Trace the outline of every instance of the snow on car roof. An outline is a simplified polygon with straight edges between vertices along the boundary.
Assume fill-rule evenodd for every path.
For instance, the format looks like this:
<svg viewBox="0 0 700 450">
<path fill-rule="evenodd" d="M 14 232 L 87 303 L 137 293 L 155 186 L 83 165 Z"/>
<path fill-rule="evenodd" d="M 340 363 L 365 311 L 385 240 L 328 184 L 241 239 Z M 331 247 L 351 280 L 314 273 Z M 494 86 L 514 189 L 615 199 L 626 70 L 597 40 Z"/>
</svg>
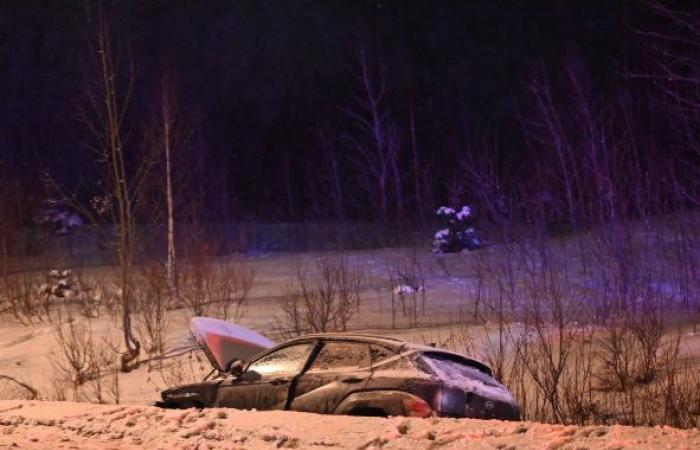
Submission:
<svg viewBox="0 0 700 450">
<path fill-rule="evenodd" d="M 400 348 L 407 345 L 413 345 L 406 341 L 398 338 L 378 335 L 363 334 L 336 332 L 331 333 L 318 333 L 305 335 L 283 342 L 286 343 L 320 339 L 325 340 L 339 340 L 350 341 L 373 342 L 381 342 L 396 348 Z"/>
<path fill-rule="evenodd" d="M 330 333 L 319 333 L 306 335 L 291 339 L 282 343 L 302 342 L 310 340 L 334 340 L 381 343 L 391 347 L 398 352 L 410 350 L 414 350 L 420 352 L 438 353 L 451 356 L 467 362 L 490 375 L 492 374 L 492 369 L 485 363 L 476 359 L 449 350 L 428 345 L 414 343 L 398 338 L 387 336 L 367 334 L 363 334 L 339 332 L 334 332 Z"/>
</svg>

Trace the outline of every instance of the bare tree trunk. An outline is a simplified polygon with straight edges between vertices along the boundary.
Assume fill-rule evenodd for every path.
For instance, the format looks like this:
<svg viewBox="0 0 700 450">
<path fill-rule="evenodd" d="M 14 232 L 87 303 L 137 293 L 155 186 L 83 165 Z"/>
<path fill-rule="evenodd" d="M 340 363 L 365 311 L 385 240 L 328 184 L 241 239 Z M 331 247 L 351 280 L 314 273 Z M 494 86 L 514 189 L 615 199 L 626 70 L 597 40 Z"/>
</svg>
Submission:
<svg viewBox="0 0 700 450">
<path fill-rule="evenodd" d="M 404 217 L 404 194 L 401 173 L 398 156 L 399 145 L 397 133 L 395 129 L 389 131 L 390 135 L 387 144 L 390 157 L 390 165 L 394 187 L 395 209 L 396 218 L 403 219 Z"/>
<path fill-rule="evenodd" d="M 128 76 L 126 93 L 121 93 L 117 84 L 119 77 L 117 65 L 115 61 L 107 17 L 103 11 L 99 11 L 93 51 L 97 56 L 96 64 L 99 80 L 91 84 L 88 95 L 94 114 L 93 118 L 84 117 L 88 126 L 97 139 L 99 160 L 105 163 L 105 180 L 108 187 L 108 196 L 104 203 L 108 208 L 117 231 L 117 255 L 120 268 L 119 287 L 121 291 L 122 323 L 123 338 L 126 349 L 121 358 L 121 370 L 127 373 L 131 368 L 131 364 L 140 354 L 140 343 L 133 333 L 131 320 L 132 310 L 132 297 L 131 282 L 135 234 L 135 220 L 132 208 L 132 192 L 125 162 L 122 124 L 129 103 L 134 76 Z M 115 199 L 113 203 L 109 198 Z"/>
<path fill-rule="evenodd" d="M 418 153 L 418 149 L 416 136 L 414 114 L 414 109 L 411 103 L 410 110 L 410 129 L 412 153 L 413 171 L 413 177 L 415 201 L 419 216 L 422 225 L 425 225 L 425 214 L 421 189 L 421 176 L 420 178 L 421 171 Z"/>
<path fill-rule="evenodd" d="M 329 191 L 330 200 L 333 204 L 335 211 L 336 219 L 343 223 L 345 222 L 345 212 L 341 170 L 341 164 L 336 147 L 336 142 L 326 131 L 320 130 L 318 135 L 324 158 L 324 165 L 322 173 L 326 174 L 324 180 L 326 185 L 325 190 Z"/>
<path fill-rule="evenodd" d="M 162 130 L 163 150 L 164 150 L 166 174 L 166 195 L 167 217 L 167 251 L 166 270 L 169 286 L 171 290 L 175 288 L 175 270 L 176 258 L 175 235 L 174 208 L 172 182 L 171 147 L 172 143 L 172 125 L 174 120 L 172 95 L 169 91 L 169 81 L 164 74 L 161 89 L 161 96 Z"/>
<path fill-rule="evenodd" d="M 166 192 L 167 214 L 167 242 L 168 242 L 166 267 L 168 280 L 171 286 L 174 286 L 175 274 L 176 253 L 175 242 L 174 208 L 173 206 L 172 183 L 171 168 L 170 145 L 166 144 L 165 148 L 166 168 Z"/>
<path fill-rule="evenodd" d="M 345 223 L 345 218 L 343 196 L 338 158 L 336 153 L 334 152 L 330 156 L 330 160 L 332 179 L 334 203 L 336 211 L 336 217 L 341 223 Z"/>
</svg>

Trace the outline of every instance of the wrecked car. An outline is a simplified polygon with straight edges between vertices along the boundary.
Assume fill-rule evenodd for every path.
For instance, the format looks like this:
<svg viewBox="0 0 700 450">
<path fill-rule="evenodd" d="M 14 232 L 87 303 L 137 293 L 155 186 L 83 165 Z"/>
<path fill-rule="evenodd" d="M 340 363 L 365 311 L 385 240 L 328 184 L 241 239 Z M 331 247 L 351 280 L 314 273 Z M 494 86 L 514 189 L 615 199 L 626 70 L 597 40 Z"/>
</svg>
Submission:
<svg viewBox="0 0 700 450">
<path fill-rule="evenodd" d="M 286 410 L 330 414 L 373 416 L 408 416 L 417 417 L 440 416 L 511 420 L 520 420 L 520 409 L 512 394 L 492 376 L 492 370 L 483 363 L 465 356 L 430 346 L 418 345 L 390 337 L 340 333 L 329 333 L 303 336 L 275 345 L 264 337 L 242 327 L 207 318 L 194 318 L 193 333 L 219 375 L 203 382 L 170 388 L 162 392 L 162 400 L 156 404 L 164 408 L 219 407 L 265 410 Z M 240 358 L 259 348 L 264 349 L 254 356 Z"/>
</svg>

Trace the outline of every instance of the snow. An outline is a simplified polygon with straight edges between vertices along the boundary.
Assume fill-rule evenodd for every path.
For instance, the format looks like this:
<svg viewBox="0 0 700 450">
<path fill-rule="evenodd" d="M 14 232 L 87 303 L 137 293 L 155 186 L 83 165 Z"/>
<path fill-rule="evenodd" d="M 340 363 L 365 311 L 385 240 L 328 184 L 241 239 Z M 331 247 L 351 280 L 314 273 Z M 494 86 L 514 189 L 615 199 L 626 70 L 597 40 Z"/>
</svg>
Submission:
<svg viewBox="0 0 700 450">
<path fill-rule="evenodd" d="M 72 213 L 67 217 L 66 224 L 67 228 L 79 227 L 83 226 L 83 222 L 79 215 L 75 214 L 76 213 Z"/>
<path fill-rule="evenodd" d="M 129 449 L 151 448 L 156 449 L 242 449 L 255 450 L 285 448 L 310 449 L 423 449 L 555 449 L 562 448 L 611 449 L 700 449 L 700 430 L 676 430 L 668 427 L 571 426 L 518 422 L 488 421 L 472 419 L 428 419 L 334 416 L 280 411 L 258 412 L 222 408 L 177 410 L 162 410 L 151 406 L 99 405 L 67 402 L 17 401 L 0 401 L 0 448 L 69 448 L 92 449 L 112 448 Z"/>
<path fill-rule="evenodd" d="M 445 206 L 441 206 L 437 211 L 437 215 L 451 215 L 455 213 L 455 211 L 453 208 Z"/>
<path fill-rule="evenodd" d="M 441 206 L 436 212 L 437 216 L 445 215 L 447 216 L 452 215 L 456 215 L 457 220 L 462 221 L 466 219 L 471 216 L 472 211 L 470 207 L 464 204 L 458 213 L 454 208 L 446 206 Z"/>
<path fill-rule="evenodd" d="M 435 237 L 433 237 L 437 240 L 442 240 L 446 238 L 450 234 L 450 230 L 447 228 L 439 230 L 435 233 Z"/>
<path fill-rule="evenodd" d="M 506 388 L 491 377 L 486 375 L 474 368 L 470 367 L 437 357 L 427 356 L 422 359 L 429 365 L 431 369 L 447 386 L 474 393 L 483 397 L 508 403 L 516 403 L 515 399 Z"/>
<path fill-rule="evenodd" d="M 456 214 L 456 218 L 461 221 L 466 219 L 470 216 L 472 211 L 470 207 L 465 205 L 466 206 L 462 206 L 461 210 Z"/>
<path fill-rule="evenodd" d="M 400 284 L 393 289 L 393 293 L 397 295 L 414 293 L 424 291 L 424 287 L 422 286 L 415 288 L 413 286 L 402 284 Z"/>
</svg>

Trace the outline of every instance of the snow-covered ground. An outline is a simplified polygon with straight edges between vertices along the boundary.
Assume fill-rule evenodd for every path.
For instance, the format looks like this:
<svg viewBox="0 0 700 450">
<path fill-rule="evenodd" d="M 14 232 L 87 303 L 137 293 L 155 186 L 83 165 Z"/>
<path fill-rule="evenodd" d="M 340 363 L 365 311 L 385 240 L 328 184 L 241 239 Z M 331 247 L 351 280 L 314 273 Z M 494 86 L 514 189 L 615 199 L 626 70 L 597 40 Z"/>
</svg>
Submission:
<svg viewBox="0 0 700 450">
<path fill-rule="evenodd" d="M 167 360 L 163 366 L 146 362 L 128 374 L 115 373 L 103 380 L 101 387 L 104 402 L 113 402 L 117 391 L 120 405 L 103 405 L 10 400 L 0 402 L 0 447 L 87 448 L 135 448 L 143 445 L 148 448 L 412 448 L 700 448 L 698 430 L 683 431 L 667 428 L 633 428 L 614 426 L 569 427 L 529 423 L 440 419 L 418 420 L 314 416 L 297 413 L 259 412 L 214 409 L 203 411 L 163 411 L 147 406 L 159 397 L 159 391 L 169 386 L 202 379 L 211 369 L 206 359 L 195 353 Z M 472 314 L 478 280 L 470 259 L 476 254 L 435 255 L 423 250 L 405 249 L 348 252 L 345 257 L 350 266 L 362 268 L 365 275 L 361 303 L 350 323 L 351 331 L 389 335 L 413 341 L 443 345 L 451 339 L 470 338 L 459 351 L 476 351 L 495 331 L 495 324 L 476 323 Z M 0 374 L 11 376 L 36 388 L 41 400 L 94 400 L 96 387 L 87 382 L 77 398 L 56 383 L 56 364 L 61 355 L 57 344 L 55 323 L 44 322 L 23 325 L 6 318 L 0 326 Z M 240 324 L 274 338 L 276 316 L 281 312 L 278 303 L 299 264 L 313 265 L 318 258 L 338 256 L 331 253 L 261 255 L 248 258 L 247 262 L 255 267 L 256 277 Z M 100 317 L 88 320 L 76 314 L 79 323 L 91 329 L 97 342 L 109 341 L 118 346 L 121 342 L 119 316 L 104 311 Z M 185 309 L 170 311 L 166 339 L 168 349 L 176 348 L 183 340 L 192 312 Z M 417 326 L 412 326 L 410 317 L 398 314 L 396 327 L 392 328 L 391 293 L 398 302 L 400 295 L 417 295 Z M 422 275 L 419 290 L 393 283 L 392 272 L 416 263 Z M 697 361 L 700 354 L 700 334 L 685 326 L 680 354 L 684 358 Z M 0 398 L 18 398 L 23 394 L 9 388 L 0 381 Z M 86 269 L 84 275 L 99 278 L 112 268 Z M 510 332 L 519 332 L 519 323 L 513 323 Z"/>
<path fill-rule="evenodd" d="M 700 449 L 700 431 L 657 427 L 592 426 L 582 427 L 519 422 L 444 419 L 368 418 L 337 416 L 323 416 L 304 413 L 244 411 L 220 408 L 204 410 L 162 410 L 154 407 L 115 405 L 90 405 L 68 402 L 0 401 L 0 448 L 93 449 L 115 448 L 126 449 L 146 448 L 161 449 L 276 449 L 280 448 L 323 449 L 519 449 Z"/>
<path fill-rule="evenodd" d="M 418 327 L 409 327 L 409 319 L 397 311 L 397 328 L 391 329 L 391 297 L 396 286 L 392 285 L 389 274 L 395 265 L 404 264 L 416 255 L 412 249 L 394 248 L 352 252 L 345 255 L 349 265 L 362 268 L 365 275 L 361 304 L 349 325 L 352 331 L 396 336 L 419 342 L 436 342 L 444 340 L 452 326 L 457 326 L 468 313 L 470 303 L 465 292 L 465 285 L 475 282 L 464 275 L 464 264 L 460 255 L 436 256 L 427 251 L 416 254 L 425 273 L 425 290 L 416 294 L 425 295 L 426 314 L 419 314 Z M 57 360 L 61 358 L 61 350 L 57 344 L 55 323 L 39 322 L 29 325 L 14 322 L 11 317 L 5 316 L 0 329 L 0 373 L 14 377 L 37 388 L 42 399 L 61 398 L 55 384 Z M 240 324 L 274 338 L 276 331 L 276 318 L 281 312 L 278 302 L 295 273 L 295 269 L 300 263 L 312 267 L 319 258 L 338 258 L 336 253 L 292 253 L 254 256 L 247 258 L 247 263 L 255 267 L 256 277 Z M 159 399 L 159 391 L 171 384 L 200 379 L 211 370 L 207 360 L 194 354 L 177 360 L 177 373 L 153 369 L 153 364 L 143 364 L 137 369 L 127 374 L 119 374 L 120 402 L 136 404 L 147 404 Z M 120 317 L 104 311 L 98 318 L 88 320 L 73 310 L 78 325 L 88 327 L 98 343 L 106 339 L 118 347 L 121 343 Z M 169 312 L 166 334 L 166 346 L 172 349 L 178 348 L 186 336 L 192 311 L 184 308 Z M 83 276 L 102 280 L 112 268 L 85 269 Z M 435 263 L 438 258 L 446 258 L 455 272 L 449 277 L 441 273 Z M 0 381 L 0 399 L 8 397 Z M 74 400 L 72 394 L 68 393 L 67 400 Z M 422 309 L 422 299 L 417 307 Z"/>
</svg>

